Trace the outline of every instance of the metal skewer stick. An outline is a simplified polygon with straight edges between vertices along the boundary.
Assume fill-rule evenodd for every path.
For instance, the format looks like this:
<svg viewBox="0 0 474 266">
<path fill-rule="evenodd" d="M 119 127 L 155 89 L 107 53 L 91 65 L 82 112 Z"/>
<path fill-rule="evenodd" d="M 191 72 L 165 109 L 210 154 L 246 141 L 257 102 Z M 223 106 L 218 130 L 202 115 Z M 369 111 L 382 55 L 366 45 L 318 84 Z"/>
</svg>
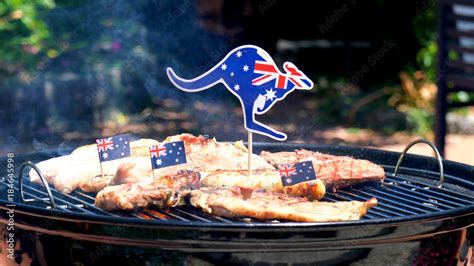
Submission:
<svg viewBox="0 0 474 266">
<path fill-rule="evenodd" d="M 250 177 L 252 175 L 251 164 L 252 148 L 253 144 L 252 137 L 252 132 L 250 131 L 248 131 L 248 176 Z"/>
</svg>

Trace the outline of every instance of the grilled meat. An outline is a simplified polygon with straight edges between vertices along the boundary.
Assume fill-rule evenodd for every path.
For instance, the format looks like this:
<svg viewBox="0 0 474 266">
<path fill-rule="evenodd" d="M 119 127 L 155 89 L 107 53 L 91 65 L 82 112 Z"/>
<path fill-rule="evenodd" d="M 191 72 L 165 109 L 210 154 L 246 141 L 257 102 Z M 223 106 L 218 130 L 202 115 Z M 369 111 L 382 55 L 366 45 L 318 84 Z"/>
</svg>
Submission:
<svg viewBox="0 0 474 266">
<path fill-rule="evenodd" d="M 152 177 L 148 146 L 157 144 L 156 140 L 143 139 L 131 142 L 131 157 L 106 162 L 102 163 L 104 175 L 102 178 L 97 152 L 96 145 L 88 145 L 77 148 L 69 155 L 46 160 L 37 164 L 50 184 L 53 184 L 58 191 L 68 194 L 78 187 L 87 192 L 98 192 L 106 186 L 126 183 L 131 180 L 138 182 L 149 182 Z M 197 137 L 189 134 L 183 134 L 169 137 L 165 141 L 176 141 L 183 140 L 185 144 L 188 163 L 155 170 L 155 177 L 165 176 L 173 174 L 180 170 L 196 170 L 204 173 L 224 169 L 247 169 L 247 150 L 242 142 L 230 143 L 220 143 L 213 139 L 209 139 L 202 136 Z M 254 153 L 252 160 L 252 169 L 273 169 L 273 166 Z M 29 171 L 32 182 L 41 182 L 35 171 Z"/>
<path fill-rule="evenodd" d="M 377 200 L 373 198 L 365 202 L 361 201 L 339 202 L 312 202 L 300 197 L 288 197 L 281 193 L 258 191 L 248 191 L 237 188 L 212 188 L 207 187 L 191 191 L 190 196 L 190 204 L 202 210 L 207 213 L 227 217 L 250 217 L 265 220 L 270 220 L 274 219 L 301 222 L 329 222 L 353 220 L 357 220 L 366 214 L 369 209 L 377 204 Z"/>
<path fill-rule="evenodd" d="M 155 183 L 129 183 L 106 187 L 97 194 L 95 204 L 98 207 L 108 211 L 119 210 L 133 210 L 152 205 L 162 208 L 166 208 L 184 204 L 184 197 L 189 193 L 191 189 L 198 188 L 200 183 L 200 178 L 199 173 L 192 171 L 180 171 L 174 175 L 163 176 Z"/>
<path fill-rule="evenodd" d="M 302 149 L 291 152 L 279 152 L 273 153 L 264 151 L 259 155 L 272 165 L 276 166 L 280 164 L 293 164 L 304 161 L 311 160 L 313 164 L 318 179 L 319 179 L 328 187 L 340 188 L 363 182 L 372 181 L 378 181 L 383 179 L 385 175 L 383 168 L 367 160 L 355 159 L 351 157 L 329 155 Z"/>
<path fill-rule="evenodd" d="M 217 142 L 215 138 L 211 139 L 201 136 L 197 137 L 189 134 L 182 134 L 169 137 L 164 142 L 180 141 L 184 141 L 186 149 L 187 161 L 194 166 L 193 170 L 204 172 L 211 172 L 219 170 L 243 170 L 248 168 L 248 151 L 241 141 L 233 143 Z M 259 156 L 255 154 L 252 154 L 252 169 L 274 169 L 274 167 Z"/>
<path fill-rule="evenodd" d="M 49 159 L 38 163 L 37 165 L 44 175 L 49 184 L 53 184 L 56 189 L 62 193 L 69 194 L 83 182 L 93 178 L 101 177 L 100 164 L 97 154 L 97 150 L 96 145 L 88 145 L 77 148 L 69 155 Z M 134 161 L 135 159 L 148 153 L 148 147 L 151 145 L 156 145 L 157 141 L 149 139 L 143 139 L 130 142 L 131 153 L 131 157 L 125 158 L 103 163 L 103 171 L 106 178 L 111 179 L 115 175 L 118 168 L 121 164 Z M 35 171 L 31 170 L 29 175 L 32 182 L 42 183 Z M 148 165 L 150 172 L 152 168 Z"/>
<path fill-rule="evenodd" d="M 253 171 L 251 176 L 248 176 L 248 171 L 238 170 L 227 170 L 223 171 L 218 171 L 212 172 L 202 178 L 201 186 L 218 187 L 241 187 L 253 189 L 265 189 L 269 191 L 280 192 L 284 192 L 279 172 L 276 170 L 257 170 Z M 311 199 L 319 199 L 323 197 L 325 193 L 325 186 L 318 178 L 317 180 L 300 183 L 292 186 L 286 187 L 286 192 L 291 195 L 307 197 Z"/>
</svg>

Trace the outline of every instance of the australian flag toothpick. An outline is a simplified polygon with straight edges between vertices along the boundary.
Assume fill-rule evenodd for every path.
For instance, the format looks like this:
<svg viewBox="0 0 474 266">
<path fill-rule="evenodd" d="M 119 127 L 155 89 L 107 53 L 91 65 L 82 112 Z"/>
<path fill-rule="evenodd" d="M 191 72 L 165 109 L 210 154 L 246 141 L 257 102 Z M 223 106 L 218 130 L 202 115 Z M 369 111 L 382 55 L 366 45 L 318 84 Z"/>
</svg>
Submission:
<svg viewBox="0 0 474 266">
<path fill-rule="evenodd" d="M 129 136 L 127 133 L 126 135 L 122 135 L 106 138 L 98 139 L 96 140 L 99 157 L 100 162 L 110 161 L 126 157 L 129 157 L 131 153 L 130 148 Z"/>
<path fill-rule="evenodd" d="M 296 164 L 284 165 L 279 165 L 279 170 L 282 181 L 283 186 L 291 186 L 303 182 L 314 180 L 316 180 L 316 174 L 313 166 L 312 161 L 301 162 Z"/>
<path fill-rule="evenodd" d="M 183 164 L 187 163 L 184 143 L 183 141 L 178 141 L 176 142 L 172 142 L 150 146 L 149 146 L 152 169 L 156 169 L 176 165 Z"/>
</svg>

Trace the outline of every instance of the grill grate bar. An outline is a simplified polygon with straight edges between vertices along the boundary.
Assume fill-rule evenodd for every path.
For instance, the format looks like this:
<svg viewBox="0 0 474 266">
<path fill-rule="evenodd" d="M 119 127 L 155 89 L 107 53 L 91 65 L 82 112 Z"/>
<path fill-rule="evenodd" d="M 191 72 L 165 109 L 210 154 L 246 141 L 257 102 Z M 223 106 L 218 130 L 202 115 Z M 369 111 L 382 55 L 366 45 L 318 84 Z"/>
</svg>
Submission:
<svg viewBox="0 0 474 266">
<path fill-rule="evenodd" d="M 176 212 L 178 212 L 185 215 L 189 216 L 198 221 L 211 222 L 212 222 L 212 221 L 202 217 L 203 216 L 193 214 L 189 212 L 187 212 L 181 209 L 178 208 L 173 210 Z"/>
<path fill-rule="evenodd" d="M 34 199 L 36 202 L 40 202 L 46 205 L 46 208 L 49 209 L 52 207 L 46 204 L 49 202 L 49 200 L 45 200 L 42 198 L 36 195 L 37 194 L 39 193 L 43 194 L 43 196 L 47 194 L 43 192 L 33 188 L 26 186 L 24 186 L 24 188 L 28 188 L 36 193 L 36 194 L 35 194 L 28 192 L 25 190 L 23 191 L 24 195 L 29 196 L 29 197 Z M 62 210 L 69 212 L 73 212 L 66 206 L 68 206 L 77 210 L 85 212 L 89 214 L 95 214 L 93 213 L 88 211 L 69 203 L 69 202 L 59 199 L 55 197 L 55 201 L 57 199 L 59 203 L 60 202 L 64 204 L 56 206 Z M 18 182 L 14 182 L 17 186 L 14 186 L 13 189 L 18 192 L 19 191 L 18 187 Z M 8 187 L 10 186 L 3 181 L 1 181 L 1 183 Z"/>
<path fill-rule="evenodd" d="M 385 189 L 389 190 L 399 195 L 400 195 L 418 200 L 423 201 L 421 202 L 436 200 L 436 205 L 439 206 L 443 207 L 447 209 L 455 208 L 457 206 L 448 205 L 446 205 L 450 203 L 446 202 L 444 204 L 441 198 L 433 199 L 430 196 L 415 190 L 404 188 L 401 186 L 396 185 L 392 185 L 388 184 L 390 185 L 386 185 Z M 408 192 L 408 193 L 401 192 L 400 190 L 402 190 Z M 424 198 L 420 197 L 424 195 Z"/>
<path fill-rule="evenodd" d="M 461 198 L 455 197 L 445 193 L 441 193 L 433 189 L 435 188 L 431 186 L 420 186 L 407 183 L 404 183 L 401 185 L 412 188 L 409 190 L 414 191 L 419 191 L 417 192 L 423 191 L 423 194 L 429 195 L 438 198 L 444 198 L 450 203 L 455 204 L 459 207 L 465 206 L 467 204 L 472 204 L 472 201 L 466 200 Z M 385 178 L 388 182 L 384 183 L 387 184 L 391 185 L 390 183 L 396 182 L 395 179 L 389 178 Z M 399 185 L 399 183 L 396 184 Z M 412 190 L 415 189 L 417 190 Z M 462 202 L 464 203 L 459 203 Z"/>
<path fill-rule="evenodd" d="M 217 216 L 213 216 L 201 211 L 199 211 L 196 209 L 187 208 L 186 210 L 191 213 L 193 213 L 198 216 L 204 217 L 209 220 L 212 221 L 216 221 L 228 223 L 233 223 L 233 221 L 229 220 L 229 219 Z"/>
<path fill-rule="evenodd" d="M 189 222 L 190 220 L 180 216 L 181 215 L 176 214 L 169 210 L 163 211 L 165 210 L 159 211 L 157 209 L 157 212 L 166 214 L 167 215 L 174 218 L 182 221 L 186 221 Z"/>
<path fill-rule="evenodd" d="M 380 206 L 388 207 L 392 209 L 406 213 L 410 215 L 416 215 L 420 213 L 421 212 L 414 210 L 416 211 L 406 209 L 408 206 L 402 204 L 401 206 L 400 202 L 394 201 L 378 195 L 375 195 L 366 191 L 354 189 L 355 188 L 351 189 L 357 193 L 358 193 L 366 195 L 377 198 Z"/>
<path fill-rule="evenodd" d="M 94 203 L 95 202 L 95 198 L 87 194 L 80 191 L 75 191 L 74 194 L 80 195 L 82 197 L 87 199 L 91 201 L 91 203 Z"/>
<path fill-rule="evenodd" d="M 169 216 L 163 214 L 157 211 L 150 209 L 146 209 L 141 212 L 141 213 L 145 213 L 147 215 L 159 220 L 170 220 L 169 217 Z"/>
<path fill-rule="evenodd" d="M 430 190 L 435 191 L 439 191 L 441 195 L 445 196 L 451 194 L 451 195 L 455 195 L 455 199 L 459 201 L 463 201 L 467 204 L 472 204 L 473 200 L 474 202 L 474 197 L 451 190 L 443 188 L 439 188 L 423 181 L 416 180 L 410 179 L 409 180 L 403 179 L 399 176 L 392 176 L 391 178 L 395 179 L 399 179 L 399 180 L 416 184 L 421 186 L 430 187 Z M 465 200 L 465 198 L 470 198 L 471 200 L 469 201 Z M 409 184 L 407 183 L 402 183 L 405 184 Z"/>
<path fill-rule="evenodd" d="M 403 216 L 403 212 L 404 212 L 409 215 L 414 214 L 411 212 L 406 212 L 398 208 L 387 205 L 384 203 L 379 201 L 378 205 L 370 209 L 369 212 L 376 212 L 376 214 L 382 217 L 386 218 L 399 216 Z M 341 190 L 337 192 L 340 193 L 338 196 L 343 199 L 347 199 L 340 194 L 346 195 L 358 199 L 360 199 L 367 200 L 372 197 L 363 197 L 358 195 L 354 195 L 351 193 L 344 191 Z M 393 209 L 394 211 L 391 210 Z M 402 213 L 399 212 L 401 211 Z M 386 215 L 389 214 L 388 216 Z"/>
<path fill-rule="evenodd" d="M 368 190 L 372 191 L 372 192 L 381 194 L 387 197 L 391 197 L 407 203 L 409 203 L 405 205 L 408 205 L 412 208 L 415 208 L 420 210 L 420 212 L 423 212 L 423 208 L 427 208 L 431 210 L 432 211 L 438 211 L 443 209 L 437 207 L 437 202 L 427 202 L 419 203 L 415 201 L 405 198 L 409 195 L 403 195 L 403 193 L 397 193 L 394 191 L 390 191 L 393 193 L 389 193 L 384 191 L 380 191 L 372 189 L 369 188 Z M 409 205 L 411 204 L 413 204 L 414 205 Z M 397 194 L 399 195 L 394 195 Z M 417 206 L 419 207 L 414 207 Z"/>
<path fill-rule="evenodd" d="M 86 201 L 79 199 L 81 198 L 70 196 L 72 195 L 64 194 L 59 192 L 55 189 L 54 188 L 50 188 L 50 189 L 53 194 L 55 200 L 66 203 L 66 205 L 75 207 L 75 209 L 80 209 L 80 210 L 89 214 L 97 214 L 85 208 L 81 208 L 76 206 L 72 202 L 76 201 L 99 213 L 115 217 L 119 216 L 112 213 L 107 212 L 93 205 Z M 47 193 L 37 189 L 32 186 L 23 184 L 24 189 L 29 189 L 41 194 L 47 196 Z M 55 195 L 60 195 L 60 197 L 56 196 Z M 63 198 L 67 198 L 68 200 L 63 199 Z"/>
<path fill-rule="evenodd" d="M 57 191 L 53 190 L 50 191 L 53 192 L 53 193 L 54 199 L 56 202 L 60 202 L 64 204 L 63 205 L 69 206 L 71 208 L 82 211 L 83 212 L 89 214 L 96 214 L 84 208 L 79 207 L 64 199 L 56 196 L 54 196 L 54 194 L 58 193 Z M 47 196 L 47 193 L 34 188 L 30 186 L 24 185 L 23 186 L 24 190 L 28 189 L 33 191 L 44 196 Z M 85 202 L 83 202 L 86 204 L 89 204 Z M 63 196 L 65 195 L 63 194 L 62 194 Z"/>
<path fill-rule="evenodd" d="M 138 214 L 133 214 L 132 216 L 139 219 L 152 220 L 156 218 L 154 217 L 153 217 L 147 214 L 143 213 L 136 213 Z"/>
<path fill-rule="evenodd" d="M 369 188 L 367 188 L 368 191 L 359 191 L 368 194 L 374 194 L 374 198 L 375 197 L 381 200 L 390 202 L 396 205 L 401 205 L 405 208 L 407 208 L 418 212 L 414 214 L 430 212 L 430 210 L 425 210 L 427 209 L 436 210 L 434 211 L 439 211 L 439 209 L 428 206 L 421 205 L 409 200 L 407 200 L 402 197 L 396 196 L 389 193 L 387 193 L 381 190 L 376 190 Z M 360 192 L 355 189 L 354 190 L 358 192 Z M 372 192 L 372 193 L 369 193 L 369 191 Z M 420 207 L 415 207 L 418 206 Z"/>
</svg>

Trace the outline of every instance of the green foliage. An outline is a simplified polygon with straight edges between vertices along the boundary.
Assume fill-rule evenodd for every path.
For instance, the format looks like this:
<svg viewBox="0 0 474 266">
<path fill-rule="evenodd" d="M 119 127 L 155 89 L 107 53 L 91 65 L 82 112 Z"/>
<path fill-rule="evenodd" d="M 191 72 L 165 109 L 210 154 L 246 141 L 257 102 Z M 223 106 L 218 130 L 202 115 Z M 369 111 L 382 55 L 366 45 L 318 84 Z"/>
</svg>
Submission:
<svg viewBox="0 0 474 266">
<path fill-rule="evenodd" d="M 435 4 L 425 7 L 425 9 L 420 10 L 417 15 L 413 21 L 413 26 L 415 34 L 418 40 L 423 47 L 417 54 L 416 61 L 421 70 L 425 72 L 429 81 L 434 82 L 436 79 L 436 59 L 438 50 L 436 40 L 437 36 L 436 31 L 436 23 L 437 9 Z"/>
<path fill-rule="evenodd" d="M 418 135 L 425 135 L 432 130 L 433 118 L 433 117 L 432 113 L 424 109 L 416 108 L 411 108 L 406 112 L 407 116 L 408 123 L 413 132 L 414 133 Z"/>
<path fill-rule="evenodd" d="M 55 4 L 53 0 L 6 0 L 0 2 L 0 71 L 5 72 L 11 72 L 23 68 L 29 68 L 34 66 L 36 62 L 36 55 L 42 53 L 47 53 L 52 44 L 51 35 L 46 23 L 41 17 L 41 13 L 54 8 Z"/>
</svg>

